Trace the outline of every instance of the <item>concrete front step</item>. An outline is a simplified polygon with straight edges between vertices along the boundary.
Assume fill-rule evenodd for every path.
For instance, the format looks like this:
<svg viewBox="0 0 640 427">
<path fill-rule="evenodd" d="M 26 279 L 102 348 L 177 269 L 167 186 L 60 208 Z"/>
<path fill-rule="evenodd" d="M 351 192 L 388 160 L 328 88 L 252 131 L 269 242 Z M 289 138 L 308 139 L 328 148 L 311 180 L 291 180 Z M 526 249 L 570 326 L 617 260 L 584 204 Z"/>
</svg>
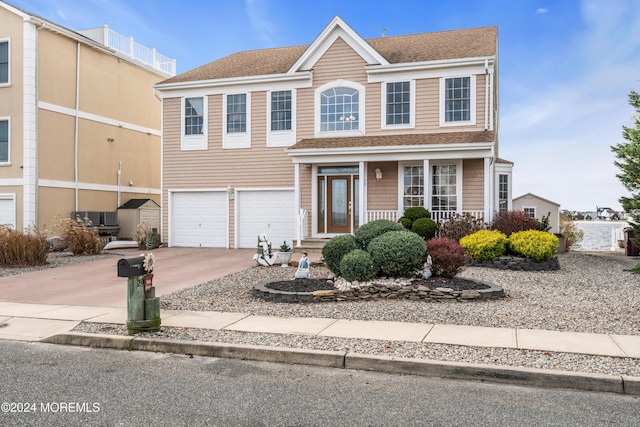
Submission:
<svg viewBox="0 0 640 427">
<path fill-rule="evenodd" d="M 303 250 L 321 250 L 324 246 L 330 239 L 311 238 L 313 239 L 308 239 L 302 240 L 301 245 L 295 247 L 296 251 Z"/>
</svg>

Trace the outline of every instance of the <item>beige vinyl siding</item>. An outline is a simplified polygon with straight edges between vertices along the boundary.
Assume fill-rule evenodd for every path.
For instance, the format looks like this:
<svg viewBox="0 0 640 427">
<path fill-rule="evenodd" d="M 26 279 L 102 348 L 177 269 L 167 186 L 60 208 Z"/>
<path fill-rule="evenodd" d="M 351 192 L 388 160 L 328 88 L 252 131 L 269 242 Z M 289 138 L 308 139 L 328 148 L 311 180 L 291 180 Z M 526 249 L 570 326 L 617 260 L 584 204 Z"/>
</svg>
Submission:
<svg viewBox="0 0 640 427">
<path fill-rule="evenodd" d="M 440 96 L 439 92 L 440 88 L 440 83 L 438 78 L 420 79 L 416 81 L 416 118 L 415 122 L 417 131 L 426 132 L 442 132 L 439 126 L 440 116 Z"/>
<path fill-rule="evenodd" d="M 368 210 L 395 210 L 398 206 L 398 162 L 372 162 L 367 164 L 367 192 Z M 380 168 L 384 177 L 380 180 L 376 180 L 375 173 L 375 168 Z"/>
<path fill-rule="evenodd" d="M 463 191 L 462 210 L 484 210 L 484 159 L 465 159 L 463 162 Z"/>
</svg>

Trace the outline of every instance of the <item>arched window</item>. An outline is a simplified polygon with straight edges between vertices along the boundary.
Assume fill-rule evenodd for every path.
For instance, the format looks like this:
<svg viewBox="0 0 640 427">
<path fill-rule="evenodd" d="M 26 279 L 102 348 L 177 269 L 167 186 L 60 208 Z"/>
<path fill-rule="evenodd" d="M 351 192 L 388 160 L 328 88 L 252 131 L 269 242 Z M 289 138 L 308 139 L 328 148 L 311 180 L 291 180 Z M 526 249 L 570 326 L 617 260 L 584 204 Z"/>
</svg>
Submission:
<svg viewBox="0 0 640 427">
<path fill-rule="evenodd" d="M 360 130 L 359 90 L 347 87 L 334 87 L 322 92 L 320 96 L 320 131 L 323 132 Z"/>
</svg>

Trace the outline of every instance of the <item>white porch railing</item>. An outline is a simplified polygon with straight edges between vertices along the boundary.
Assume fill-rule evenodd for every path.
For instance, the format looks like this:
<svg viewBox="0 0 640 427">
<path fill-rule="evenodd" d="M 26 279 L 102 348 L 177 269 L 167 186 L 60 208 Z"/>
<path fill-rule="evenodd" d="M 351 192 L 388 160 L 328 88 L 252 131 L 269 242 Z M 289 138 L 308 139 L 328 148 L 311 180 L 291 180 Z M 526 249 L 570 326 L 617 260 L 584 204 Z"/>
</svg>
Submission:
<svg viewBox="0 0 640 427">
<path fill-rule="evenodd" d="M 300 209 L 298 214 L 297 235 L 297 245 L 299 248 L 302 244 L 302 240 L 307 239 L 308 221 L 308 217 L 306 209 Z"/>
<path fill-rule="evenodd" d="M 367 210 L 367 222 L 383 219 L 394 221 L 394 222 L 398 220 L 398 210 Z"/>
<path fill-rule="evenodd" d="M 105 23 L 104 27 L 78 31 L 81 34 L 101 44 L 155 69 L 162 72 L 168 76 L 176 76 L 176 60 L 168 57 L 157 52 L 155 48 L 149 48 L 135 41 L 133 37 L 127 37 L 112 30 Z"/>
<path fill-rule="evenodd" d="M 483 220 L 485 216 L 484 210 L 464 210 L 462 211 L 431 211 L 431 217 L 435 222 L 439 223 L 447 220 L 454 216 L 459 215 L 463 215 L 467 214 L 471 215 L 474 219 L 478 219 Z"/>
</svg>

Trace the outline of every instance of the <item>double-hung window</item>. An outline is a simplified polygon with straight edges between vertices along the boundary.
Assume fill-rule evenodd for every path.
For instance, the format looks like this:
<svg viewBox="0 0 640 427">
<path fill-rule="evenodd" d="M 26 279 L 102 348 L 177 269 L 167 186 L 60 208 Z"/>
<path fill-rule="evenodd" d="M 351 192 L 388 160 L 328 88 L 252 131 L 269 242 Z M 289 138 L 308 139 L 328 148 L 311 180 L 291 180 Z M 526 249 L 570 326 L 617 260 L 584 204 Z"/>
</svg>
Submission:
<svg viewBox="0 0 640 427">
<path fill-rule="evenodd" d="M 458 204 L 457 164 L 437 164 L 431 166 L 432 172 L 431 206 L 433 211 L 456 211 Z"/>
<path fill-rule="evenodd" d="M 9 120 L 0 118 L 0 164 L 9 163 Z"/>
<path fill-rule="evenodd" d="M 237 93 L 225 94 L 223 102 L 223 148 L 227 149 L 246 148 L 251 148 L 251 92 L 246 93 Z"/>
<path fill-rule="evenodd" d="M 182 132 L 181 149 L 185 151 L 194 150 L 207 150 L 207 97 L 185 97 L 182 101 Z"/>
<path fill-rule="evenodd" d="M 414 87 L 414 81 L 404 81 L 400 82 L 387 82 L 384 86 L 384 91 L 383 95 L 385 116 L 383 124 L 383 127 L 411 127 L 414 123 L 413 119 L 415 114 L 414 109 L 415 102 L 414 97 L 415 90 Z"/>
<path fill-rule="evenodd" d="M 441 98 L 442 102 L 441 121 L 441 125 L 445 126 L 458 125 L 474 125 L 476 120 L 475 117 L 475 79 L 470 76 L 458 77 L 443 78 L 441 85 Z"/>
<path fill-rule="evenodd" d="M 498 204 L 499 212 L 508 211 L 508 198 L 509 194 L 508 179 L 508 174 L 499 174 L 498 192 L 499 200 Z"/>
<path fill-rule="evenodd" d="M 292 92 L 288 90 L 286 91 L 277 91 L 271 92 L 271 131 L 288 131 L 292 129 Z"/>
<path fill-rule="evenodd" d="M 0 40 L 0 85 L 5 85 L 9 84 L 9 41 L 5 40 Z"/>
</svg>

